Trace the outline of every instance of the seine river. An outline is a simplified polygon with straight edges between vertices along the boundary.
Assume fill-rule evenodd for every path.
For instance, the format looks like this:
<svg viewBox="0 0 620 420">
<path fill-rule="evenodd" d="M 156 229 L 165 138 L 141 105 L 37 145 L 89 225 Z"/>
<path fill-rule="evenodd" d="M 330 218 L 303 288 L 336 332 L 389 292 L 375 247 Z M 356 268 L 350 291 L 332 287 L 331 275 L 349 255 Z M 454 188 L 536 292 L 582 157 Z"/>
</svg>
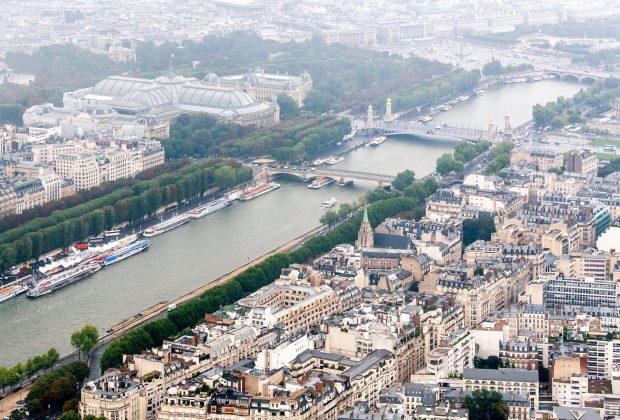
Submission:
<svg viewBox="0 0 620 420">
<path fill-rule="evenodd" d="M 333 196 L 341 203 L 353 201 L 375 184 L 371 183 L 356 183 L 353 187 L 341 188 L 334 185 L 318 190 L 309 190 L 303 183 L 283 182 L 280 189 L 249 202 L 239 203 L 152 239 L 150 249 L 146 252 L 100 271 L 92 277 L 47 296 L 29 301 L 24 295 L 0 304 L 0 365 L 11 365 L 45 351 L 53 345 L 63 354 L 70 352 L 69 339 L 71 332 L 89 323 L 96 325 L 102 333 L 111 326 L 163 300 L 172 300 L 297 237 L 317 226 L 323 211 L 319 204 Z M 437 118 L 441 122 L 485 127 L 490 112 L 503 125 L 503 114 L 508 108 L 512 115 L 512 124 L 516 125 L 529 120 L 533 103 L 550 101 L 561 95 L 570 96 L 580 89 L 580 85 L 556 81 L 544 81 L 533 84 L 510 85 L 488 90 L 484 95 L 460 104 Z M 346 160 L 337 166 L 346 169 L 391 174 L 410 168 L 420 177 L 433 172 L 435 160 L 442 154 L 451 151 L 455 144 L 447 142 L 431 142 L 409 138 L 391 138 L 377 148 L 359 149 L 346 156 Z"/>
</svg>

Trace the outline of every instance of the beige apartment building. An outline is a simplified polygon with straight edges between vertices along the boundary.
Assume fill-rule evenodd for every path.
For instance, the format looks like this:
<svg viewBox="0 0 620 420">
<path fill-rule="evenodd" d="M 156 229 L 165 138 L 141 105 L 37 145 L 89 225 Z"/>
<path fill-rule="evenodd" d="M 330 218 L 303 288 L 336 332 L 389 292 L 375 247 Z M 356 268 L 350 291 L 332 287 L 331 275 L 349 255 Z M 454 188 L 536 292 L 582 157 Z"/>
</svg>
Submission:
<svg viewBox="0 0 620 420">
<path fill-rule="evenodd" d="M 114 375 L 105 376 L 95 381 L 88 382 L 82 389 L 79 407 L 79 413 L 82 417 L 89 415 L 117 420 L 141 420 L 146 419 L 146 400 L 143 394 L 143 384 L 134 381 L 120 374 L 112 374 Z"/>
</svg>

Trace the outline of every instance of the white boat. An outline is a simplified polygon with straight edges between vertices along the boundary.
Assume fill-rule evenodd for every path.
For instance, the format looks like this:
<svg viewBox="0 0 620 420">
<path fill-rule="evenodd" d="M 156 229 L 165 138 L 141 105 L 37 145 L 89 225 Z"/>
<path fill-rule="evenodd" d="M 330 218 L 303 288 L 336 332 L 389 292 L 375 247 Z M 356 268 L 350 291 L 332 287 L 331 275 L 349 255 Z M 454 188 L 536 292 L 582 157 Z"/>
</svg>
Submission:
<svg viewBox="0 0 620 420">
<path fill-rule="evenodd" d="M 427 116 L 422 116 L 418 118 L 419 121 L 423 123 L 429 122 L 433 120 L 433 116 L 429 115 L 425 115 Z"/>
<path fill-rule="evenodd" d="M 370 146 L 375 147 L 383 143 L 386 139 L 386 137 L 384 136 L 376 136 L 378 137 L 374 137 L 369 143 Z"/>
<path fill-rule="evenodd" d="M 120 235 L 121 231 L 117 229 L 115 230 L 109 230 L 104 232 L 104 236 L 107 237 L 116 237 Z"/>
<path fill-rule="evenodd" d="M 182 225 L 186 223 L 191 219 L 186 214 L 182 214 L 173 217 L 167 220 L 153 226 L 144 230 L 143 236 L 148 237 L 152 237 L 163 233 Z"/>
<path fill-rule="evenodd" d="M 337 200 L 333 197 L 321 203 L 321 207 L 324 208 L 330 208 L 334 207 L 337 203 Z"/>
<path fill-rule="evenodd" d="M 307 186 L 310 189 L 319 189 L 325 186 L 335 182 L 335 179 L 327 177 L 319 177 Z"/>
<path fill-rule="evenodd" d="M 480 96 L 484 94 L 485 92 L 485 90 L 483 89 L 478 89 L 474 91 L 474 93 L 476 96 Z"/>
<path fill-rule="evenodd" d="M 90 264 L 82 265 L 60 273 L 38 282 L 27 291 L 27 296 L 33 298 L 40 297 L 90 276 L 98 271 L 102 268 L 100 264 L 96 263 L 92 263 Z"/>
<path fill-rule="evenodd" d="M 345 160 L 344 157 L 337 157 L 331 156 L 333 157 L 330 157 L 324 162 L 330 165 L 334 165 L 341 162 Z"/>
<path fill-rule="evenodd" d="M 443 104 L 441 105 L 440 105 L 436 108 L 440 111 L 444 111 L 442 112 L 448 111 L 452 109 L 452 106 L 448 104 Z"/>
<path fill-rule="evenodd" d="M 268 182 L 266 183 L 262 183 L 244 190 L 242 194 L 240 199 L 243 201 L 248 201 L 255 198 L 272 191 L 280 187 L 280 184 L 272 182 Z"/>
<path fill-rule="evenodd" d="M 189 216 L 190 218 L 195 219 L 201 218 L 209 214 L 211 214 L 226 207 L 231 204 L 232 204 L 232 200 L 228 197 L 222 197 L 222 198 L 212 201 L 187 212 L 185 214 Z"/>
<path fill-rule="evenodd" d="M 0 289 L 0 303 L 4 302 L 17 296 L 22 293 L 26 292 L 28 290 L 27 286 L 17 284 L 11 285 Z"/>
<path fill-rule="evenodd" d="M 324 164 L 329 159 L 327 158 L 316 158 L 312 163 L 312 165 L 317 166 Z"/>
<path fill-rule="evenodd" d="M 460 96 L 456 98 L 457 101 L 462 102 L 463 102 L 469 99 L 469 96 L 463 95 L 465 96 Z"/>
<path fill-rule="evenodd" d="M 103 259 L 102 264 L 105 266 L 107 266 L 121 261 L 145 250 L 149 247 L 150 244 L 148 240 L 140 240 L 118 250 L 113 252 L 112 254 Z"/>
</svg>

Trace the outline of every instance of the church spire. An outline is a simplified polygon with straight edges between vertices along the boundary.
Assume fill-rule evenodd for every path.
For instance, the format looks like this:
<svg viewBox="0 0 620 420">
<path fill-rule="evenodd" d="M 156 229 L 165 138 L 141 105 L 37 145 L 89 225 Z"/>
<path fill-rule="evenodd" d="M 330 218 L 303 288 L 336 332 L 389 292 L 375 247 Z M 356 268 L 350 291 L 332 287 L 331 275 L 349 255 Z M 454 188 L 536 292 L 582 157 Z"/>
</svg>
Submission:
<svg viewBox="0 0 620 420">
<path fill-rule="evenodd" d="M 363 217 L 358 234 L 357 245 L 361 248 L 372 248 L 374 244 L 374 233 L 372 228 L 369 222 L 367 211 L 367 204 L 364 207 Z"/>
</svg>

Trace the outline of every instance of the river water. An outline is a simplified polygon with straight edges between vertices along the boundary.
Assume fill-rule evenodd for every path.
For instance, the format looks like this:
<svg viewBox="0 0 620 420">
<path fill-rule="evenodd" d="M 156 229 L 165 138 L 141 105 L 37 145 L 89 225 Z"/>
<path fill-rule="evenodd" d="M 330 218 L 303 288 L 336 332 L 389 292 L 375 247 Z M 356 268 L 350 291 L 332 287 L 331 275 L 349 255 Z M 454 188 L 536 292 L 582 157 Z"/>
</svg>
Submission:
<svg viewBox="0 0 620 420">
<path fill-rule="evenodd" d="M 24 295 L 0 304 L 0 365 L 12 365 L 55 346 L 62 354 L 70 352 L 69 338 L 72 332 L 87 323 L 95 324 L 102 333 L 111 326 L 161 301 L 174 299 L 299 236 L 317 226 L 324 209 L 320 208 L 321 202 L 334 196 L 340 203 L 352 201 L 377 184 L 363 181 L 345 189 L 332 185 L 319 190 L 309 190 L 303 183 L 283 181 L 281 189 L 247 202 L 239 203 L 154 238 L 148 251 L 100 271 L 92 277 L 41 298 L 29 300 Z M 508 105 L 513 117 L 513 126 L 528 120 L 533 103 L 550 101 L 560 95 L 570 96 L 580 89 L 579 85 L 556 81 L 545 81 L 534 84 L 512 85 L 491 89 L 484 95 L 458 105 L 437 117 L 448 123 L 484 126 L 489 112 L 498 112 L 500 118 Z M 358 149 L 349 154 L 338 168 L 393 175 L 405 169 L 413 169 L 420 178 L 433 171 L 435 161 L 441 154 L 452 151 L 454 143 L 403 138 L 391 138 L 379 147 Z"/>
</svg>

